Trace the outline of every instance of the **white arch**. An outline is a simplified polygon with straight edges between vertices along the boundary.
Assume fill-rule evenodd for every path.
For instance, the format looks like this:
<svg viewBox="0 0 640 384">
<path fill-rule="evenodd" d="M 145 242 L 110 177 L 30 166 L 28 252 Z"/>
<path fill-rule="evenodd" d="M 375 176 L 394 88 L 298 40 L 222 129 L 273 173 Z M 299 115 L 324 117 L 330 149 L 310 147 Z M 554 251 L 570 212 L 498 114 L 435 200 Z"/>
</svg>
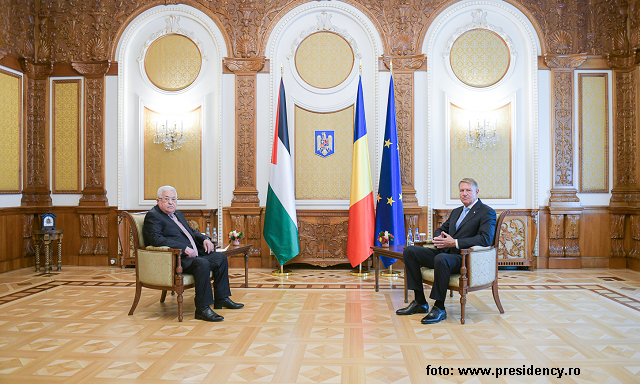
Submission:
<svg viewBox="0 0 640 384">
<path fill-rule="evenodd" d="M 380 134 L 379 124 L 380 118 L 380 84 L 378 63 L 383 47 L 382 40 L 373 22 L 362 12 L 353 6 L 339 1 L 330 2 L 312 2 L 301 5 L 293 9 L 283 16 L 275 26 L 267 42 L 265 51 L 271 64 L 269 91 L 270 141 L 263 145 L 268 145 L 270 157 L 275 119 L 274 111 L 277 107 L 277 101 L 281 76 L 280 69 L 280 61 L 287 60 L 286 56 L 292 52 L 292 45 L 284 42 L 284 38 L 289 32 L 298 36 L 308 30 L 311 25 L 295 30 L 286 30 L 298 20 L 303 17 L 324 12 L 346 17 L 361 29 L 368 41 L 357 40 L 357 49 L 353 52 L 357 54 L 368 52 L 373 53 L 362 62 L 362 76 L 365 93 L 370 94 L 373 90 L 374 98 L 374 105 L 365 104 L 367 115 L 373 114 L 374 118 L 373 122 L 368 120 L 367 128 L 370 138 L 375 131 L 375 138 L 372 143 L 375 149 L 374 154 L 373 175 L 374 189 L 377 189 L 377 184 L 380 156 L 379 148 Z M 331 90 L 322 90 L 315 93 L 329 96 L 334 95 L 346 88 L 354 90 L 352 97 L 342 98 L 324 106 L 311 105 L 304 100 L 297 99 L 287 90 L 288 98 L 297 104 L 315 112 L 328 112 L 340 110 L 355 103 L 358 77 L 356 72 L 356 76 L 351 76 L 342 84 Z M 340 208 L 348 208 L 348 200 L 346 206 L 336 206 L 334 201 L 313 201 L 317 208 L 327 207 Z M 336 20 L 332 20 L 339 28 L 346 28 L 343 24 Z M 310 90 L 309 86 L 300 85 L 305 89 Z M 291 74 L 291 78 L 296 79 L 295 75 Z M 297 203 L 306 205 L 305 201 Z M 293 109 L 287 110 L 290 115 Z M 354 65 L 358 66 L 357 60 Z"/>
<path fill-rule="evenodd" d="M 434 20 L 426 34 L 422 50 L 427 56 L 427 138 L 433 135 L 435 129 L 432 116 L 439 111 L 434 111 L 434 99 L 439 95 L 434 95 L 434 64 L 436 60 L 443 60 L 442 52 L 435 51 L 436 38 L 443 39 L 439 34 L 449 21 L 463 14 L 477 9 L 490 10 L 497 13 L 506 18 L 516 26 L 525 45 L 525 52 L 520 59 L 525 61 L 526 78 L 523 90 L 526 94 L 525 98 L 530 105 L 526 106 L 528 117 L 526 124 L 532 129 L 527 136 L 533 143 L 533 151 L 531 164 L 527 168 L 527 173 L 531 172 L 533 176 L 533 197 L 526 203 L 536 210 L 538 206 L 538 81 L 537 77 L 538 63 L 538 56 L 540 52 L 540 41 L 530 20 L 519 10 L 514 6 L 503 1 L 480 0 L 482 1 L 465 1 L 453 4 L 441 12 Z M 427 197 L 429 232 L 433 231 L 433 224 L 432 220 L 434 187 L 433 183 L 429 183 Z M 433 140 L 427 140 L 428 153 L 427 158 L 428 177 L 433 177 L 434 169 L 434 161 L 433 157 L 434 145 Z M 470 90 L 468 92 L 479 92 Z"/>
<path fill-rule="evenodd" d="M 138 66 L 126 66 L 128 55 L 138 56 L 141 46 L 133 46 L 133 40 L 150 23 L 172 16 L 177 16 L 194 22 L 202 28 L 208 36 L 199 36 L 203 39 L 207 38 L 212 42 L 213 50 L 207 52 L 211 59 L 203 62 L 203 69 L 212 71 L 215 88 L 210 94 L 214 97 L 200 97 L 202 104 L 212 109 L 212 113 L 217 114 L 217 120 L 207 124 L 203 115 L 203 128 L 207 125 L 217 127 L 218 155 L 217 205 L 219 211 L 218 218 L 218 228 L 222 228 L 222 167 L 223 163 L 222 152 L 222 59 L 227 53 L 223 35 L 214 21 L 201 11 L 187 5 L 171 5 L 169 6 L 157 6 L 149 9 L 139 15 L 127 26 L 118 42 L 116 53 L 118 64 L 118 208 L 125 209 L 124 191 L 126 135 L 124 130 L 127 117 L 125 110 L 125 105 L 132 105 L 133 100 L 124 100 L 127 96 L 125 90 L 128 77 L 132 75 L 132 71 L 139 71 Z M 203 182 L 203 192 L 207 190 Z M 204 205 L 201 201 L 198 205 Z M 196 82 L 200 80 L 200 75 Z"/>
</svg>

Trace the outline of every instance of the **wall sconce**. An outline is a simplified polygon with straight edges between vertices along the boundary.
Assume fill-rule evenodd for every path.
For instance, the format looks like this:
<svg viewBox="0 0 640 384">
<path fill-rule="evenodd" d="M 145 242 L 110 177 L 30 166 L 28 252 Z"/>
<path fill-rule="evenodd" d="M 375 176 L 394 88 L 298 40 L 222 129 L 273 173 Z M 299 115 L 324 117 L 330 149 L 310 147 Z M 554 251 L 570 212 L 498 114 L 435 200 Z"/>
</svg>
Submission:
<svg viewBox="0 0 640 384">
<path fill-rule="evenodd" d="M 469 127 L 467 141 L 470 150 L 477 149 L 482 150 L 487 149 L 495 149 L 499 140 L 497 132 L 497 119 L 494 120 L 493 128 L 490 120 L 488 123 L 485 119 L 481 120 L 477 118 L 475 123 L 472 123 L 472 120 L 469 120 Z"/>
<path fill-rule="evenodd" d="M 153 143 L 158 144 L 163 144 L 165 150 L 173 151 L 176 149 L 181 148 L 186 141 L 184 134 L 184 120 L 173 120 L 173 127 L 169 126 L 168 119 L 165 119 L 165 123 L 159 127 L 159 122 L 156 120 L 156 132 L 153 138 Z M 177 127 L 178 123 L 180 124 L 180 128 Z"/>
</svg>

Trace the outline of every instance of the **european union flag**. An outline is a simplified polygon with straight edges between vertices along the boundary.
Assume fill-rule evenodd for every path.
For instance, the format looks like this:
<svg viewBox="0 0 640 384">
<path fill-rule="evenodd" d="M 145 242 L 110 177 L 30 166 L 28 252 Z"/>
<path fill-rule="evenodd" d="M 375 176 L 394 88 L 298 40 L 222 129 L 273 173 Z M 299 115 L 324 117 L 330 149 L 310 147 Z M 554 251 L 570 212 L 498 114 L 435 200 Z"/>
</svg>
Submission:
<svg viewBox="0 0 640 384">
<path fill-rule="evenodd" d="M 378 235 L 381 231 L 387 231 L 393 235 L 394 239 L 390 241 L 391 245 L 405 245 L 405 233 L 404 218 L 402 198 L 402 189 L 399 158 L 394 91 L 393 80 L 391 76 L 389 91 L 381 169 L 380 175 L 376 209 L 375 234 L 375 246 L 381 245 L 377 239 Z M 381 257 L 384 266 L 387 268 L 396 261 L 396 259 Z"/>
</svg>

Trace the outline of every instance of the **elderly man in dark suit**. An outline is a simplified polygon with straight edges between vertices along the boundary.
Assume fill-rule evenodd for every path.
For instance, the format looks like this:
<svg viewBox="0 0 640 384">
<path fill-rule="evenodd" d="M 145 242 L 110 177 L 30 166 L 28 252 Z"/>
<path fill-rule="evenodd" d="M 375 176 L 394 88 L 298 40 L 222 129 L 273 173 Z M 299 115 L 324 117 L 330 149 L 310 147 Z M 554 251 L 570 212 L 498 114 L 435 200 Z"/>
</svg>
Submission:
<svg viewBox="0 0 640 384">
<path fill-rule="evenodd" d="M 395 312 L 399 315 L 410 315 L 415 313 L 429 313 L 420 321 L 424 324 L 437 323 L 447 318 L 444 305 L 450 274 L 460 273 L 461 259 L 460 250 L 474 246 L 490 246 L 494 234 L 496 223 L 496 213 L 492 208 L 482 203 L 478 197 L 479 189 L 478 184 L 473 178 L 465 178 L 459 182 L 459 193 L 463 206 L 454 209 L 443 225 L 435 231 L 433 241 L 436 249 L 412 246 L 404 248 L 403 257 L 406 268 L 408 289 L 414 290 L 415 298 L 408 306 Z M 433 308 L 428 312 L 428 305 L 425 298 L 420 268 L 423 266 L 433 269 L 435 275 L 430 297 L 435 300 Z"/>
<path fill-rule="evenodd" d="M 194 276 L 195 284 L 195 318 L 213 322 L 222 321 L 223 317 L 215 313 L 209 306 L 213 303 L 215 309 L 225 308 L 235 309 L 242 308 L 243 304 L 234 302 L 229 298 L 231 294 L 229 285 L 227 256 L 223 253 L 214 252 L 215 246 L 209 238 L 191 228 L 180 211 L 176 211 L 178 199 L 176 189 L 168 185 L 158 188 L 157 197 L 157 205 L 146 213 L 143 229 L 145 243 L 155 246 L 165 246 L 182 250 L 181 263 L 184 272 Z M 212 289 L 210 279 L 210 272 L 212 272 L 214 280 L 214 293 Z"/>
</svg>

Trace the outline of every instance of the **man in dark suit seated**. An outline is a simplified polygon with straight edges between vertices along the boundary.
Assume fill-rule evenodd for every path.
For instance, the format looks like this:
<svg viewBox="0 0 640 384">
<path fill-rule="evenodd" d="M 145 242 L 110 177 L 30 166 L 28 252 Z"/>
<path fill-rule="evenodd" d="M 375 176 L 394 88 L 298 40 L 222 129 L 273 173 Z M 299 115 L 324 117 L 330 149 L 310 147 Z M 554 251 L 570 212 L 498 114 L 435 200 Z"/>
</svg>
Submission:
<svg viewBox="0 0 640 384">
<path fill-rule="evenodd" d="M 437 249 L 413 246 L 405 247 L 403 257 L 406 268 L 408 289 L 414 290 L 415 298 L 408 306 L 395 312 L 399 315 L 410 315 L 416 313 L 428 313 L 420 322 L 424 324 L 437 323 L 447 318 L 444 303 L 451 273 L 455 274 L 460 272 L 462 258 L 459 251 L 474 246 L 489 246 L 492 242 L 496 224 L 496 213 L 492 208 L 484 204 L 478 198 L 479 188 L 477 182 L 471 178 L 465 178 L 459 182 L 459 193 L 463 206 L 454 209 L 443 225 L 434 232 L 433 243 Z M 430 312 L 424 294 L 422 277 L 420 269 L 423 266 L 434 270 L 434 278 L 430 298 L 436 300 Z"/>
<path fill-rule="evenodd" d="M 228 264 L 226 255 L 214 251 L 214 244 L 208 237 L 192 229 L 187 222 L 181 212 L 176 210 L 178 201 L 176 189 L 168 185 L 158 188 L 157 197 L 157 205 L 146 213 L 143 229 L 145 243 L 155 246 L 167 246 L 171 248 L 182 250 L 181 263 L 184 272 L 194 276 L 195 284 L 195 319 L 216 322 L 225 319 L 220 315 L 216 314 L 210 307 L 212 303 L 215 309 L 227 308 L 236 309 L 243 307 L 243 304 L 234 302 L 228 297 L 231 296 L 228 274 Z M 214 281 L 214 287 L 213 294 L 210 279 L 210 272 L 212 272 Z"/>
</svg>

